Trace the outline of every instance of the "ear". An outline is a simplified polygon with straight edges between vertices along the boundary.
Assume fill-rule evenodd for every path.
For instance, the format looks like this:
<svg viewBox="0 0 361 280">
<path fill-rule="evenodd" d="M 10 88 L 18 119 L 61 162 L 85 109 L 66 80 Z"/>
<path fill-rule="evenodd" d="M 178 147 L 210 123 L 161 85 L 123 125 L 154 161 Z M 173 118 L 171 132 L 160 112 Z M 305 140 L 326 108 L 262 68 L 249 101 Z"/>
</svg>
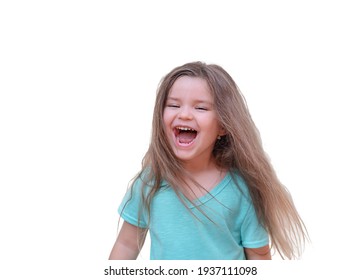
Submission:
<svg viewBox="0 0 361 280">
<path fill-rule="evenodd" d="M 226 130 L 222 127 L 221 127 L 218 134 L 219 136 L 223 136 L 227 134 Z"/>
</svg>

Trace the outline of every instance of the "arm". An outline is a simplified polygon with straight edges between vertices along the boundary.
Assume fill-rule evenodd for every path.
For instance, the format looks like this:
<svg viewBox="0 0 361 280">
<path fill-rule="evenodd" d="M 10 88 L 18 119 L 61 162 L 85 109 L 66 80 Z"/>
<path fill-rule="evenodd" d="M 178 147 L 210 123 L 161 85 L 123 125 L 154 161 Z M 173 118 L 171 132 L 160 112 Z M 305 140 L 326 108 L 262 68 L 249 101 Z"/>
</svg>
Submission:
<svg viewBox="0 0 361 280">
<path fill-rule="evenodd" d="M 109 256 L 109 260 L 134 260 L 137 258 L 140 251 L 144 243 L 146 234 L 147 233 L 147 229 L 140 228 L 130 224 L 124 221 L 116 241 Z"/>
<path fill-rule="evenodd" d="M 248 260 L 271 260 L 270 247 L 267 245 L 259 248 L 244 248 L 245 253 L 247 261 Z"/>
</svg>

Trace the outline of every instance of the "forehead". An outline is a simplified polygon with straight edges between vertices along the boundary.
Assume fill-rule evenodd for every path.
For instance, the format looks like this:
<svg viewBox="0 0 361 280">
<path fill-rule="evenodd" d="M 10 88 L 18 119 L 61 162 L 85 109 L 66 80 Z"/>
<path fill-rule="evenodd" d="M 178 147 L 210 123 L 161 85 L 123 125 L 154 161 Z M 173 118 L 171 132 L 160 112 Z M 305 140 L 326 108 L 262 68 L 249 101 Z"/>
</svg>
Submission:
<svg viewBox="0 0 361 280">
<path fill-rule="evenodd" d="M 176 80 L 170 90 L 168 95 L 168 99 L 185 99 L 183 98 L 202 100 L 210 102 L 214 101 L 213 100 L 213 96 L 209 88 L 207 81 L 201 78 L 196 77 L 182 76 Z"/>
</svg>

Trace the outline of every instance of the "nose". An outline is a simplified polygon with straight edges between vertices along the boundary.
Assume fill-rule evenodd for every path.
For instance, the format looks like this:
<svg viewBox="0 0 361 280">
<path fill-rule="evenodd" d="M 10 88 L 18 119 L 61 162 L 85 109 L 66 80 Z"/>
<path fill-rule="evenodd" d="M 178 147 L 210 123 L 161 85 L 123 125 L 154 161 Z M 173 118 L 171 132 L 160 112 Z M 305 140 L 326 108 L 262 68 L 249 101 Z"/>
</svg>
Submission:
<svg viewBox="0 0 361 280">
<path fill-rule="evenodd" d="M 182 106 L 180 109 L 178 116 L 179 119 L 189 120 L 193 119 L 193 115 L 191 111 L 191 110 L 192 109 L 187 106 Z"/>
</svg>

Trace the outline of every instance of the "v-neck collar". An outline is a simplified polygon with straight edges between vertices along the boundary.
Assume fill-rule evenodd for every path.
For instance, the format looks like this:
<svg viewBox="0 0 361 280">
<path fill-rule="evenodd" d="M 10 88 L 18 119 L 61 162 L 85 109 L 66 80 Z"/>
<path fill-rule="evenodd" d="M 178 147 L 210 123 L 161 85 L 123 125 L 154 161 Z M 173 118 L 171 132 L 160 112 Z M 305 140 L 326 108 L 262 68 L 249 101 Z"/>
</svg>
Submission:
<svg viewBox="0 0 361 280">
<path fill-rule="evenodd" d="M 207 193 L 204 195 L 194 200 L 193 199 L 193 203 L 188 200 L 185 201 L 187 201 L 187 205 L 190 209 L 196 207 L 198 207 L 206 203 L 210 200 L 215 198 L 228 184 L 232 178 L 229 172 L 227 172 L 223 179 L 213 188 Z"/>
</svg>

